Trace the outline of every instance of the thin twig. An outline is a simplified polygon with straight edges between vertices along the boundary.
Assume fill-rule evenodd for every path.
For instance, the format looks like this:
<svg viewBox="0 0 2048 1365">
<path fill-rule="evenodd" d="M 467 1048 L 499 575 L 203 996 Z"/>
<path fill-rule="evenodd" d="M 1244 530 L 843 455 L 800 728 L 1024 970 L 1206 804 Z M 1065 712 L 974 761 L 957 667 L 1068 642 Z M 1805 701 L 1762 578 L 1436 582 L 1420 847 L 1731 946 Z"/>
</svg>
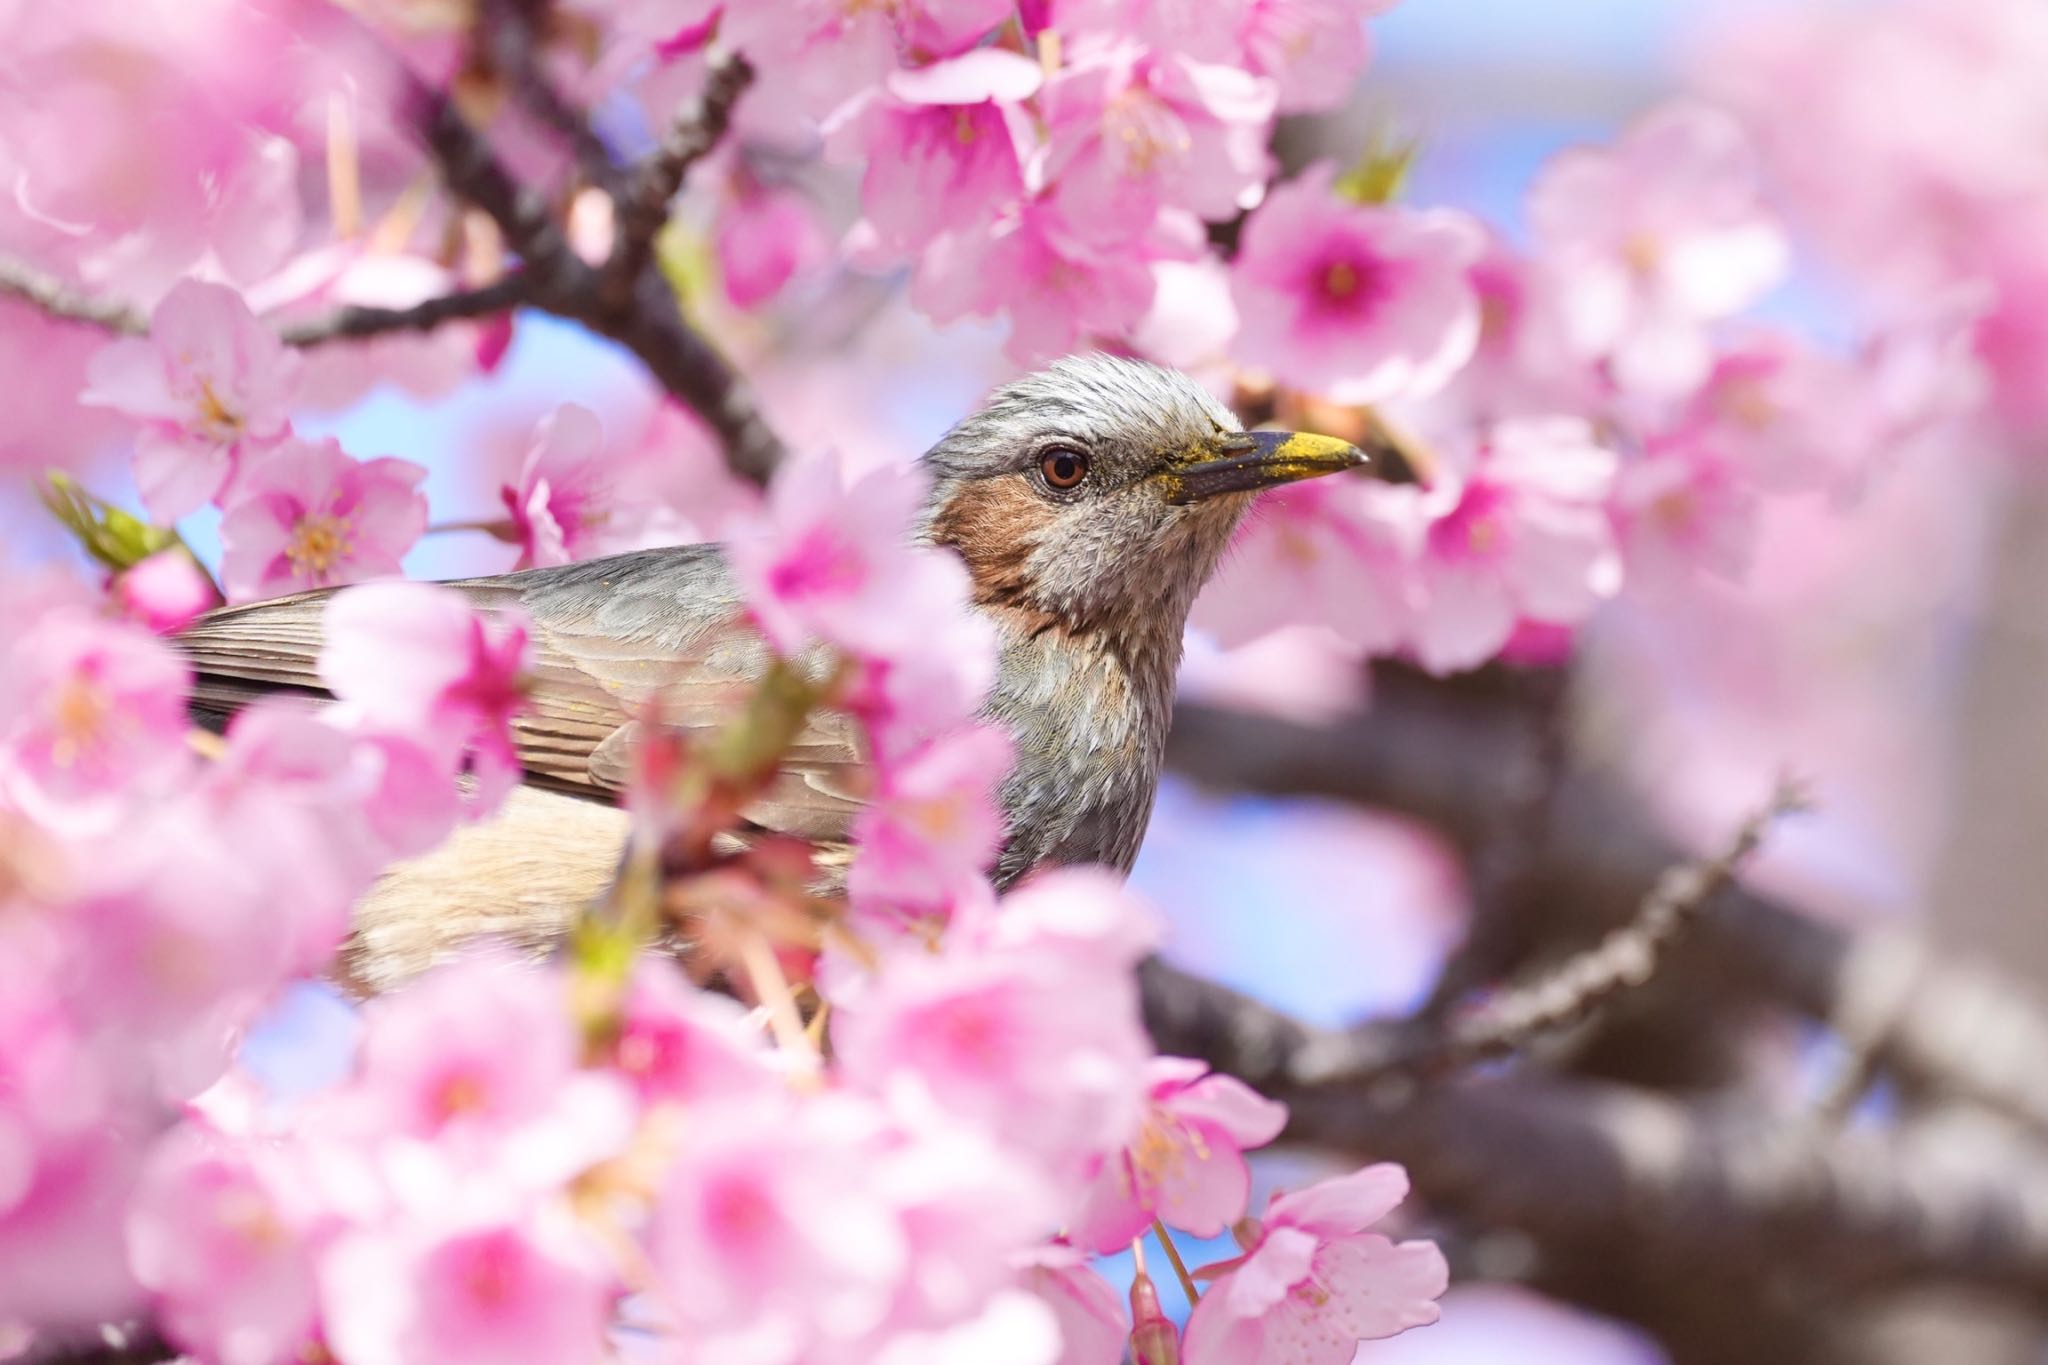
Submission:
<svg viewBox="0 0 2048 1365">
<path fill-rule="evenodd" d="M 584 177 L 608 193 L 618 194 L 618 170 L 608 149 L 592 128 L 587 115 L 570 104 L 549 78 L 539 61 L 539 48 L 548 24 L 548 0 L 484 0 L 478 17 L 472 59 L 505 81 L 516 101 L 536 119 L 568 142 Z"/>
<path fill-rule="evenodd" d="M 1732 881 L 1779 818 L 1807 808 L 1808 800 L 1795 782 L 1781 782 L 1768 804 L 1744 821 L 1726 847 L 1713 857 L 1669 868 L 1644 899 L 1634 919 L 1604 936 L 1596 945 L 1548 969 L 1536 978 L 1506 990 L 1475 1012 L 1453 1023 L 1429 1063 L 1452 1069 L 1516 1052 L 1538 1037 L 1578 1024 L 1622 993 L 1648 983 L 1669 950 L 1692 925 L 1713 895 Z"/>
<path fill-rule="evenodd" d="M 635 283 L 652 260 L 655 242 L 667 219 L 669 203 L 679 191 L 689 170 L 720 143 L 727 131 L 735 104 L 752 82 L 754 70 L 740 53 L 725 53 L 711 60 L 702 91 L 675 114 L 656 149 L 636 164 L 617 203 L 617 242 L 606 268 L 606 288 L 617 300 L 629 297 Z"/>
<path fill-rule="evenodd" d="M 577 322 L 631 349 L 671 394 L 698 413 L 720 438 L 730 467 L 743 477 L 765 484 L 784 451 L 749 387 L 719 351 L 685 322 L 673 290 L 652 266 L 640 270 L 622 294 L 604 287 L 605 278 L 578 258 L 539 197 L 518 182 L 501 163 L 482 134 L 464 118 L 446 95 L 415 82 L 411 93 L 419 129 L 450 190 L 489 214 L 523 258 L 531 305 Z"/>
<path fill-rule="evenodd" d="M 0 261 L 0 294 L 11 295 L 35 306 L 54 318 L 88 324 L 123 334 L 138 335 L 147 333 L 148 319 L 138 310 L 124 303 L 96 298 L 65 283 L 57 277 L 19 260 Z"/>
<path fill-rule="evenodd" d="M 501 162 L 482 133 L 467 121 L 447 94 L 409 76 L 406 98 L 414 112 L 414 122 L 450 189 L 489 215 L 525 263 L 537 297 L 557 294 L 587 282 L 588 268 L 577 258 L 541 196 L 521 184 Z"/>
<path fill-rule="evenodd" d="M 492 283 L 435 297 L 404 308 L 346 305 L 324 316 L 282 328 L 281 337 L 289 346 L 315 347 L 339 341 L 360 340 L 395 332 L 428 331 L 450 321 L 473 320 L 510 311 L 530 302 L 531 288 L 525 275 L 516 271 Z"/>
</svg>

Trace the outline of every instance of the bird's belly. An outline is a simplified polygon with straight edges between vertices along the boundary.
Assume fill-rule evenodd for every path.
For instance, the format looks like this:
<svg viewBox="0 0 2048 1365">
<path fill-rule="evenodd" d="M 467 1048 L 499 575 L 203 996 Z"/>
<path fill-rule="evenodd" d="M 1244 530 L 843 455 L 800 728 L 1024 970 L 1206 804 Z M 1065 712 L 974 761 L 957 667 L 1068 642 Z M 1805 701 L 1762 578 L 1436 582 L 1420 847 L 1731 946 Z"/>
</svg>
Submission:
<svg viewBox="0 0 2048 1365">
<path fill-rule="evenodd" d="M 617 807 L 519 785 L 491 817 L 461 828 L 446 842 L 427 854 L 394 864 L 357 906 L 353 933 L 343 955 L 344 984 L 365 995 L 389 989 L 478 939 L 498 940 L 526 952 L 543 952 L 560 940 L 580 910 L 606 891 L 616 871 L 629 831 L 629 816 Z"/>
</svg>

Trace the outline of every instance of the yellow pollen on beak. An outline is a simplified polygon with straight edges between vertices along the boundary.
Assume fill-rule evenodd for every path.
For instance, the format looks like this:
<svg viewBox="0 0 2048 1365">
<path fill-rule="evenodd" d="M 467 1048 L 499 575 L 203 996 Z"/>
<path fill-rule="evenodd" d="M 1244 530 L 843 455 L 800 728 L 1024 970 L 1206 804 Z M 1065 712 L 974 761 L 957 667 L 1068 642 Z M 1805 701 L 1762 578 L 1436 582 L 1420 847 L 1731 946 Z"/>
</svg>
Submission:
<svg viewBox="0 0 2048 1365">
<path fill-rule="evenodd" d="M 352 552 L 353 546 L 349 536 L 351 525 L 346 519 L 326 514 L 309 514 L 298 523 L 285 552 L 296 573 L 302 576 L 325 574 Z"/>
</svg>

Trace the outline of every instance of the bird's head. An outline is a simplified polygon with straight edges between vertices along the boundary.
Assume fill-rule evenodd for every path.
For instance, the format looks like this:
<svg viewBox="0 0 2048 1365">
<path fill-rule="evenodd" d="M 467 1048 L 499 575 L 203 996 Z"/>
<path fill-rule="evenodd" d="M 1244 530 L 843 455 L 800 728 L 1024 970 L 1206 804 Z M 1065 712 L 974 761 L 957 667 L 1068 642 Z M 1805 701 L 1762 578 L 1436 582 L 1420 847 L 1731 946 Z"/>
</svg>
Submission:
<svg viewBox="0 0 2048 1365">
<path fill-rule="evenodd" d="M 1176 642 L 1193 596 L 1212 571 L 1240 517 L 1258 490 L 1354 468 L 1397 481 L 1408 476 L 1392 450 L 1371 455 L 1340 439 L 1283 432 L 1245 432 L 1231 411 L 1186 375 L 1145 363 L 1098 354 L 1070 358 L 1004 387 L 925 456 L 934 481 L 927 525 L 929 539 L 955 548 L 967 564 L 980 605 L 1014 611 L 1034 630 L 1061 626 L 1076 632 L 1149 626 L 1168 630 Z"/>
</svg>

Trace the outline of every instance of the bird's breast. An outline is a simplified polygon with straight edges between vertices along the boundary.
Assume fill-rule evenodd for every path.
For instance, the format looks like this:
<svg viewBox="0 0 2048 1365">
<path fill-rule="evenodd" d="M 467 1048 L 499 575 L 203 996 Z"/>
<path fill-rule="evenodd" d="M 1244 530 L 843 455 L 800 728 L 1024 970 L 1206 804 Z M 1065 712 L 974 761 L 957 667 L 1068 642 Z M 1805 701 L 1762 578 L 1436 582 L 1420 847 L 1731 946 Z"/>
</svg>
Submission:
<svg viewBox="0 0 2048 1365">
<path fill-rule="evenodd" d="M 1102 863 L 1126 871 L 1135 859 L 1151 809 L 1163 754 L 1180 640 L 1132 643 L 1054 630 L 1006 631 L 997 682 L 986 710 L 988 718 L 1008 730 L 1016 746 L 1016 761 L 1000 792 L 1009 834 L 995 871 L 1000 886 L 1043 864 Z"/>
</svg>

